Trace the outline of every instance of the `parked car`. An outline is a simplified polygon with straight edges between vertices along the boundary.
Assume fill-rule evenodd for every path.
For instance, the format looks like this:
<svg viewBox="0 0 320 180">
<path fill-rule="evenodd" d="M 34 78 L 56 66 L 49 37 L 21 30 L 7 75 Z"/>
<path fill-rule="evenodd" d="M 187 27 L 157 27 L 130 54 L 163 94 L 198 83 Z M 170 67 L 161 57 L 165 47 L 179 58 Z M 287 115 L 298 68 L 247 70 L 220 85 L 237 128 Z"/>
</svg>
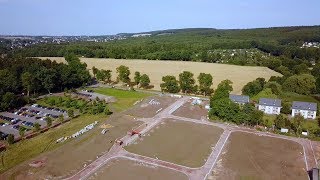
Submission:
<svg viewBox="0 0 320 180">
<path fill-rule="evenodd" d="M 13 125 L 14 125 L 20 122 L 22 120 L 15 118 L 17 119 L 12 120 L 11 123 Z"/>
<path fill-rule="evenodd" d="M 15 129 L 18 130 L 20 127 L 20 125 L 15 125 L 11 127 Z"/>
<path fill-rule="evenodd" d="M 8 136 L 9 135 L 5 133 L 0 131 L 0 139 L 2 140 L 6 140 L 6 139 Z"/>
</svg>

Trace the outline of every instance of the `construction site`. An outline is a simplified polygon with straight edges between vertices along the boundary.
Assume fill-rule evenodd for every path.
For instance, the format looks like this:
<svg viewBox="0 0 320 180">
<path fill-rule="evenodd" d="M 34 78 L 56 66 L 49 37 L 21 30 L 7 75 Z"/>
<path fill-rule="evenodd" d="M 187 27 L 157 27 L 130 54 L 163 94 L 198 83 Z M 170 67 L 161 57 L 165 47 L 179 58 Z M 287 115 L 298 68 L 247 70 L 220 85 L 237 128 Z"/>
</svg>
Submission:
<svg viewBox="0 0 320 180">
<path fill-rule="evenodd" d="M 307 171 L 317 166 L 320 152 L 311 140 L 267 133 L 244 127 L 239 127 L 231 124 L 210 122 L 207 117 L 208 112 L 206 108 L 208 100 L 189 97 L 166 95 L 161 94 L 137 101 L 133 107 L 126 111 L 112 115 L 104 124 L 97 124 L 97 128 L 87 132 L 71 143 L 65 145 L 66 147 L 42 155 L 33 160 L 42 160 L 43 164 L 39 167 L 31 167 L 27 163 L 23 166 L 29 170 L 21 172 L 17 168 L 17 179 L 66 179 L 70 180 L 87 179 L 155 179 L 196 180 L 256 178 L 271 179 L 308 179 Z"/>
</svg>

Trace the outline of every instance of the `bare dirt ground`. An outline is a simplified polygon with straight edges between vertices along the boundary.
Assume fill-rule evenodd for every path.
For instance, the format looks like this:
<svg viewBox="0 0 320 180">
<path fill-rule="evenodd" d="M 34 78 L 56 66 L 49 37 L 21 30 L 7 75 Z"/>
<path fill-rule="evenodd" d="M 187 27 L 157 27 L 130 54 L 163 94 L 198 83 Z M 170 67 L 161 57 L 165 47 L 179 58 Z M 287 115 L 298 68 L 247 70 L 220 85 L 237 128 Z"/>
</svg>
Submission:
<svg viewBox="0 0 320 180">
<path fill-rule="evenodd" d="M 89 179 L 104 180 L 108 179 L 113 180 L 124 180 L 126 179 L 135 180 L 187 180 L 188 178 L 185 174 L 172 170 L 165 168 L 155 166 L 140 162 L 133 161 L 121 158 L 117 158 L 117 159 L 110 160 L 105 166 L 99 169 L 100 170 L 95 173 L 95 175 L 90 177 Z"/>
<path fill-rule="evenodd" d="M 213 87 L 216 88 L 219 83 L 223 80 L 228 79 L 233 82 L 233 93 L 241 94 L 241 90 L 244 85 L 253 80 L 259 77 L 264 77 L 262 78 L 268 79 L 272 76 L 280 76 L 282 75 L 268 68 L 264 67 L 242 66 L 209 63 L 195 62 L 176 61 L 144 60 L 131 60 L 111 59 L 89 58 L 81 58 L 81 61 L 87 63 L 89 70 L 94 66 L 99 68 L 112 70 L 112 79 L 115 80 L 116 78 L 116 68 L 121 65 L 125 65 L 129 67 L 131 72 L 131 79 L 133 79 L 134 73 L 135 71 L 139 71 L 142 73 L 149 74 L 151 83 L 153 85 L 155 90 L 160 90 L 160 83 L 162 83 L 162 77 L 168 75 L 173 75 L 177 77 L 180 72 L 184 71 L 191 71 L 197 77 L 201 72 L 206 73 L 212 74 L 213 78 Z M 42 57 L 42 59 L 50 59 L 55 60 L 58 62 L 65 62 L 64 57 Z"/>
<path fill-rule="evenodd" d="M 143 137 L 134 143 L 124 148 L 127 150 L 134 153 L 174 163 L 190 167 L 200 167 L 205 163 L 206 159 L 212 151 L 211 147 L 215 146 L 223 130 L 217 127 L 199 124 L 200 125 L 195 125 L 190 122 L 185 122 L 177 121 L 173 119 L 167 119 L 155 127 Z"/>
<path fill-rule="evenodd" d="M 41 159 L 46 159 L 45 166 L 38 168 L 33 168 L 28 165 L 30 161 L 21 164 L 12 169 L 9 170 L 0 176 L 0 180 L 1 179 L 33 179 L 58 178 L 59 179 L 70 175 L 78 171 L 88 164 L 93 161 L 99 156 L 108 151 L 114 143 L 115 140 L 120 137 L 125 135 L 128 131 L 135 127 L 138 127 L 142 122 L 133 120 L 133 117 L 123 114 L 115 114 L 109 119 L 105 122 L 114 126 L 107 133 L 103 135 L 100 132 L 103 130 L 98 127 L 91 131 L 81 136 L 75 140 L 53 151 L 43 154 L 36 158 L 36 160 Z"/>
<path fill-rule="evenodd" d="M 294 179 L 308 179 L 305 168 L 305 166 L 302 146 L 295 142 L 282 139 L 256 135 L 240 132 L 233 132 L 230 137 L 224 149 L 224 151 L 220 157 L 217 164 L 213 170 L 213 179 L 264 179 L 268 180 L 271 179 L 275 180 Z"/>
<path fill-rule="evenodd" d="M 178 99 L 168 96 L 154 96 L 144 100 L 126 112 L 126 114 L 137 117 L 144 118 L 149 118 L 153 117 L 158 113 L 170 105 Z"/>
<path fill-rule="evenodd" d="M 205 105 L 210 103 L 207 101 L 202 101 L 204 102 L 200 105 L 192 105 L 192 100 L 189 100 L 173 113 L 173 115 L 183 117 L 200 120 L 206 119 L 208 114 L 208 110 L 206 108 L 205 110 Z"/>
</svg>

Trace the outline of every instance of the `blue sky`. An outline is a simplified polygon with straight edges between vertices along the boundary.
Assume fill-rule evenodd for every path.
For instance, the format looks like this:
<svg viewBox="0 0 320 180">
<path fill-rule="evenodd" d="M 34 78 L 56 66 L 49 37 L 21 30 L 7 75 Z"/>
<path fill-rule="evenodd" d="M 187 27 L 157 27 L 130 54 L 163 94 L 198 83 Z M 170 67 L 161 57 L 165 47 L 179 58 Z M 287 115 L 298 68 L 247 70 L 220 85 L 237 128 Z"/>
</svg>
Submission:
<svg viewBox="0 0 320 180">
<path fill-rule="evenodd" d="M 182 28 L 203 27 L 225 29 L 266 27 L 281 26 L 307 25 L 320 25 L 320 0 L 211 0 L 116 0 L 112 1 L 108 0 L 0 0 L 0 34 L 47 35 L 99 35 L 114 34 L 124 32 L 141 32 L 145 31 L 178 28 Z"/>
</svg>

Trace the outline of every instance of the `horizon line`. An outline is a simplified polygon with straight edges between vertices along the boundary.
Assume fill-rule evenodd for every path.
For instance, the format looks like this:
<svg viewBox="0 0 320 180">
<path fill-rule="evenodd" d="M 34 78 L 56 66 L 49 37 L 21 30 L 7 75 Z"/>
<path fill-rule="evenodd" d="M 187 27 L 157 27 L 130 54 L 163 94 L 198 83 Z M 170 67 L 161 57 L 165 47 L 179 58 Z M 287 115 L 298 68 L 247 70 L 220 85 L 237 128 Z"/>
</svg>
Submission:
<svg viewBox="0 0 320 180">
<path fill-rule="evenodd" d="M 51 37 L 64 37 L 71 36 L 69 37 L 82 36 L 86 36 L 90 37 L 95 36 L 114 36 L 122 34 L 135 34 L 150 33 L 160 31 L 180 30 L 189 29 L 201 29 L 220 30 L 245 30 L 262 29 L 281 28 L 285 28 L 304 27 L 316 27 L 320 26 L 320 24 L 318 25 L 295 25 L 289 26 L 291 25 L 285 26 L 278 26 L 262 27 L 244 28 L 221 28 L 203 27 L 196 27 L 180 28 L 176 28 L 162 29 L 146 31 L 134 32 L 121 32 L 114 34 L 107 34 L 101 35 L 103 34 L 97 35 L 54 35 L 40 35 L 42 34 L 36 35 L 18 34 L 0 34 L 0 37 L 5 36 L 12 36 L 12 37 L 16 36 L 21 37 L 19 36 L 30 37 L 46 37 L 44 36 Z"/>
</svg>

